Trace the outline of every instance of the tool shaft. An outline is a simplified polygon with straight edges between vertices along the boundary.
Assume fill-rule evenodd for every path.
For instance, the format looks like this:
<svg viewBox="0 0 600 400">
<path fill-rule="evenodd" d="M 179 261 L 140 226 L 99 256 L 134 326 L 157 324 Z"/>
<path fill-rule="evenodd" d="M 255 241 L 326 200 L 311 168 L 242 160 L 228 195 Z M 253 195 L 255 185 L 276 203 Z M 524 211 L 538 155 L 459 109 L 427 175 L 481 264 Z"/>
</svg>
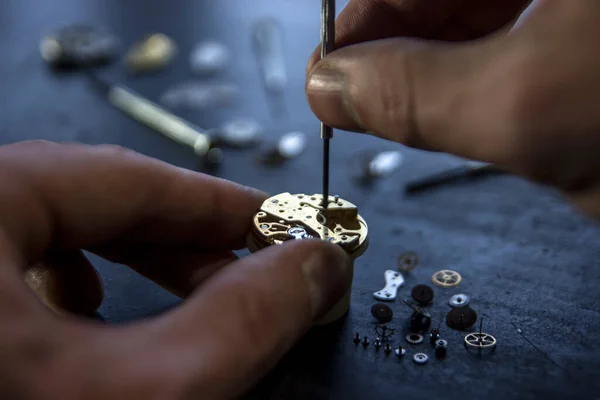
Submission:
<svg viewBox="0 0 600 400">
<path fill-rule="evenodd" d="M 321 59 L 334 50 L 335 44 L 335 0 L 322 0 L 321 15 Z M 323 142 L 323 207 L 327 209 L 329 197 L 329 166 L 330 140 L 333 136 L 333 129 L 322 122 L 321 121 L 320 132 Z"/>
</svg>

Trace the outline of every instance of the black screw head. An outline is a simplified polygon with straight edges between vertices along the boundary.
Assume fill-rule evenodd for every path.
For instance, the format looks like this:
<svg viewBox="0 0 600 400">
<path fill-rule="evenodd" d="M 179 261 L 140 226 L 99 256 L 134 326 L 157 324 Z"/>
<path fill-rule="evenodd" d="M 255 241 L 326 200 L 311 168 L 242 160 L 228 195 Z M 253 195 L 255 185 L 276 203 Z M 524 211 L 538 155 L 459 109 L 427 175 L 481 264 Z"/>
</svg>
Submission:
<svg viewBox="0 0 600 400">
<path fill-rule="evenodd" d="M 411 292 L 411 297 L 418 303 L 422 305 L 428 304 L 432 302 L 434 297 L 434 293 L 433 289 L 429 286 L 424 284 L 421 284 L 414 287 Z"/>
</svg>

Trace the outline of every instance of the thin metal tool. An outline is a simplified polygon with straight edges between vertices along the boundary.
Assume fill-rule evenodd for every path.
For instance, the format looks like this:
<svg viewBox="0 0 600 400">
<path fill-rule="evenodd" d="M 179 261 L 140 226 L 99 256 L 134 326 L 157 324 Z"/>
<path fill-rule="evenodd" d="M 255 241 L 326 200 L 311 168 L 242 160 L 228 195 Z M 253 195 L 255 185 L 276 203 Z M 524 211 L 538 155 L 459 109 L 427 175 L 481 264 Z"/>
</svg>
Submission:
<svg viewBox="0 0 600 400">
<path fill-rule="evenodd" d="M 422 178 L 420 178 L 408 183 L 405 187 L 405 192 L 408 194 L 414 194 L 430 188 L 471 178 L 475 178 L 484 175 L 501 174 L 505 173 L 495 165 L 484 163 L 466 163 L 466 164 L 456 167 Z"/>
<path fill-rule="evenodd" d="M 322 0 L 321 15 L 321 59 L 334 50 L 335 44 L 335 0 Z M 333 129 L 321 122 L 320 130 L 323 141 L 323 208 L 327 209 L 329 201 L 329 188 L 330 140 L 333 136 Z"/>
</svg>

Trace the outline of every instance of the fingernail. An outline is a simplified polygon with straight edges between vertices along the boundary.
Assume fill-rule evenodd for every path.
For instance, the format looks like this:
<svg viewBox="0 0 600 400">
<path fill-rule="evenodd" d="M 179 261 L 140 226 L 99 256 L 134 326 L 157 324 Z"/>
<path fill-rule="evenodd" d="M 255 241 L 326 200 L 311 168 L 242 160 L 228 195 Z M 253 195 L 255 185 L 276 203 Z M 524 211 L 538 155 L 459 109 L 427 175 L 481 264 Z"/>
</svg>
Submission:
<svg viewBox="0 0 600 400">
<path fill-rule="evenodd" d="M 321 120 L 329 125 L 339 129 L 355 131 L 362 130 L 361 124 L 357 116 L 348 101 L 347 94 L 347 84 L 345 75 L 339 70 L 329 66 L 317 66 L 310 75 L 307 81 L 306 92 L 309 103 L 313 111 L 317 116 Z"/>
<path fill-rule="evenodd" d="M 352 282 L 352 262 L 349 256 L 338 246 L 322 243 L 326 248 L 320 249 L 311 253 L 303 265 L 303 272 L 310 289 L 313 319 L 317 320 L 323 317 L 340 300 L 350 287 Z"/>
</svg>

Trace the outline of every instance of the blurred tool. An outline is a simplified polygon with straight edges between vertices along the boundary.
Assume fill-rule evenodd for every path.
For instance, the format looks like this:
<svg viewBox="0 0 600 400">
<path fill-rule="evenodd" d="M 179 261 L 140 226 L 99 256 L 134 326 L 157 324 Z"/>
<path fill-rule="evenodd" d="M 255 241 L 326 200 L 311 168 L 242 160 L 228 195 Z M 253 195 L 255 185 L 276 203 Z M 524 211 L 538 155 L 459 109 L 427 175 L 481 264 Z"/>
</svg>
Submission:
<svg viewBox="0 0 600 400">
<path fill-rule="evenodd" d="M 73 25 L 60 28 L 43 36 L 40 42 L 40 52 L 43 59 L 52 66 L 59 67 L 82 66 L 92 66 L 106 63 L 115 58 L 119 48 L 119 41 L 113 34 L 102 28 L 89 25 Z"/>
<path fill-rule="evenodd" d="M 211 107 L 223 107 L 233 104 L 239 96 L 240 92 L 239 87 L 233 84 L 224 83 L 188 81 L 180 83 L 169 88 L 161 95 L 160 102 L 168 107 L 173 108 L 196 110 L 202 110 Z"/>
<path fill-rule="evenodd" d="M 322 0 L 321 15 L 321 58 L 323 58 L 335 49 L 335 0 Z M 326 210 L 328 206 L 329 192 L 329 186 L 330 140 L 333 136 L 333 129 L 321 122 L 321 137 L 323 140 L 323 197 L 324 201 L 323 208 Z"/>
<path fill-rule="evenodd" d="M 256 22 L 254 26 L 254 41 L 257 54 L 263 75 L 264 83 L 268 90 L 275 93 L 280 93 L 287 87 L 287 75 L 283 50 L 284 46 L 282 29 L 277 20 L 270 18 L 265 18 Z"/>
<path fill-rule="evenodd" d="M 205 40 L 197 45 L 192 51 L 190 55 L 190 66 L 192 71 L 197 74 L 204 75 L 213 74 L 224 70 L 229 64 L 231 57 L 231 52 L 225 45 L 215 40 Z"/>
<path fill-rule="evenodd" d="M 301 132 L 290 132 L 283 135 L 274 146 L 269 147 L 268 149 L 260 154 L 259 159 L 262 163 L 270 165 L 280 165 L 287 161 L 300 155 L 306 149 L 306 135 Z"/>
<path fill-rule="evenodd" d="M 146 37 L 133 45 L 126 55 L 126 63 L 130 72 L 134 73 L 138 73 L 158 70 L 167 66 L 173 59 L 177 52 L 177 44 L 170 38 L 163 34 L 153 34 Z"/>
<path fill-rule="evenodd" d="M 408 183 L 405 187 L 405 192 L 408 194 L 413 194 L 430 188 L 463 180 L 478 177 L 485 175 L 500 174 L 506 173 L 492 164 L 477 162 L 468 162 L 463 165 L 422 178 L 420 178 Z"/>
<path fill-rule="evenodd" d="M 179 143 L 193 148 L 195 153 L 199 155 L 204 156 L 208 153 L 211 145 L 211 139 L 208 133 L 204 133 L 198 128 L 169 112 L 132 91 L 122 86 L 110 84 L 94 74 L 89 74 L 107 97 L 110 103 L 125 113 L 139 122 L 161 133 L 167 137 Z"/>
</svg>

